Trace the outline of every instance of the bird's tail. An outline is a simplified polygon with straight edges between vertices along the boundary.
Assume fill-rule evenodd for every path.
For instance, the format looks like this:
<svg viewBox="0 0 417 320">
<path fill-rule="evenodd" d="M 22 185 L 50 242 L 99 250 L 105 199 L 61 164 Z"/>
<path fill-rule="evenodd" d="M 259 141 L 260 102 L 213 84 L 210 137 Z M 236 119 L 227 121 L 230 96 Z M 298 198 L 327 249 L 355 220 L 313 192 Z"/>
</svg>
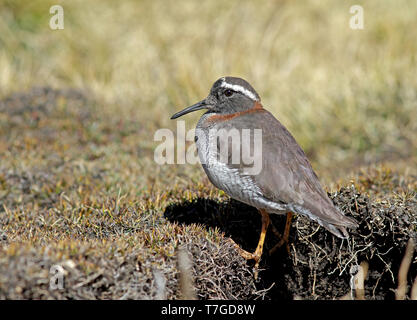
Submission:
<svg viewBox="0 0 417 320">
<path fill-rule="evenodd" d="M 329 231 L 336 236 L 340 238 L 345 239 L 349 238 L 349 234 L 347 230 L 347 228 L 355 229 L 358 227 L 358 223 L 352 218 L 348 218 L 350 217 L 343 216 L 342 223 L 338 224 L 331 223 L 324 221 L 320 221 L 320 224 Z"/>
</svg>

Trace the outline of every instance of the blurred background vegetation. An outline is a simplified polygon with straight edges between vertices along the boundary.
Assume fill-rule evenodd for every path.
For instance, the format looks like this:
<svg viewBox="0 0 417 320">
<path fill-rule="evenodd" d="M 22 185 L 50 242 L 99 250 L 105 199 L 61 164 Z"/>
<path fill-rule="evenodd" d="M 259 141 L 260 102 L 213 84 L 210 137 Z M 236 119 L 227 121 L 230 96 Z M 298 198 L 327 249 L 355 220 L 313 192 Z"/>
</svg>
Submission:
<svg viewBox="0 0 417 320">
<path fill-rule="evenodd" d="M 224 75 L 240 76 L 250 82 L 262 97 L 263 104 L 289 129 L 306 152 L 318 174 L 329 190 L 349 182 L 363 167 L 385 166 L 375 177 L 383 181 L 392 169 L 410 175 L 417 170 L 417 2 L 413 0 L 371 1 L 194 1 L 134 0 L 50 1 L 0 0 L 0 222 L 0 226 L 14 244 L 7 248 L 8 254 L 15 255 L 26 247 L 11 240 L 52 245 L 52 240 L 63 239 L 53 245 L 57 252 L 53 261 L 75 256 L 82 246 L 72 241 L 86 241 L 84 252 L 106 250 L 112 254 L 111 244 L 91 241 L 116 238 L 120 247 L 143 246 L 164 255 L 171 255 L 182 231 L 171 226 L 150 232 L 143 225 L 156 226 L 165 207 L 175 198 L 190 199 L 200 196 L 222 199 L 223 194 L 211 186 L 199 165 L 159 165 L 154 162 L 153 152 L 158 143 L 152 139 L 158 128 L 176 129 L 176 122 L 169 119 L 173 113 L 205 97 L 214 81 Z M 64 6 L 65 30 L 51 30 L 49 7 L 57 4 Z M 353 30 L 349 27 L 350 7 L 357 4 L 364 7 L 364 30 Z M 200 114 L 186 116 L 187 129 L 193 129 Z M 83 266 L 90 271 L 99 265 L 91 260 Z M 218 240 L 217 232 L 205 235 Z"/>
<path fill-rule="evenodd" d="M 316 168 L 338 178 L 345 173 L 341 168 L 356 169 L 361 165 L 384 161 L 416 164 L 417 142 L 417 79 L 416 75 L 417 29 L 415 1 L 395 1 L 340 2 L 334 1 L 207 1 L 203 3 L 195 1 L 70 1 L 0 1 L 0 96 L 38 86 L 86 88 L 100 103 L 96 112 L 107 114 L 114 118 L 134 120 L 141 133 L 136 142 L 140 148 L 153 150 L 153 132 L 160 127 L 175 128 L 175 123 L 169 120 L 169 115 L 205 96 L 214 80 L 225 75 L 241 76 L 251 82 L 262 97 L 264 106 L 288 127 L 313 161 Z M 58 3 L 64 6 L 65 30 L 52 31 L 49 27 L 49 7 Z M 352 30 L 349 26 L 349 7 L 354 4 L 363 4 L 365 23 L 363 30 Z M 188 116 L 189 129 L 194 127 L 198 114 Z"/>
</svg>

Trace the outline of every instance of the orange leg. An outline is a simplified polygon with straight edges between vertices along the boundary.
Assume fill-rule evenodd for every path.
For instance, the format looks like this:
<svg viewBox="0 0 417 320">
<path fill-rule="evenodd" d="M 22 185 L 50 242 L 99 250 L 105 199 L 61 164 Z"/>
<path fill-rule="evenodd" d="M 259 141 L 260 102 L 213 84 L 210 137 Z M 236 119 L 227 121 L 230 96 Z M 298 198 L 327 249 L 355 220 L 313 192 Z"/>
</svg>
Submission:
<svg viewBox="0 0 417 320">
<path fill-rule="evenodd" d="M 284 234 L 281 239 L 279 243 L 272 248 L 269 252 L 271 254 L 273 253 L 285 243 L 287 244 L 287 250 L 289 253 L 288 241 L 293 214 L 292 212 L 288 212 L 287 214 L 286 223 L 284 231 Z"/>
<path fill-rule="evenodd" d="M 248 260 L 252 259 L 255 260 L 255 267 L 256 269 L 259 265 L 260 260 L 262 255 L 265 238 L 270 222 L 269 214 L 264 210 L 260 209 L 259 211 L 262 216 L 262 227 L 260 236 L 257 247 L 254 253 L 251 253 L 241 248 L 232 240 L 232 242 L 239 251 L 242 257 Z"/>
<path fill-rule="evenodd" d="M 266 235 L 270 221 L 269 215 L 266 211 L 262 209 L 258 211 L 261 213 L 262 217 L 262 227 L 260 236 L 257 248 L 254 253 L 256 263 L 256 267 L 257 267 L 261 258 L 263 250 L 263 247 Z"/>
</svg>

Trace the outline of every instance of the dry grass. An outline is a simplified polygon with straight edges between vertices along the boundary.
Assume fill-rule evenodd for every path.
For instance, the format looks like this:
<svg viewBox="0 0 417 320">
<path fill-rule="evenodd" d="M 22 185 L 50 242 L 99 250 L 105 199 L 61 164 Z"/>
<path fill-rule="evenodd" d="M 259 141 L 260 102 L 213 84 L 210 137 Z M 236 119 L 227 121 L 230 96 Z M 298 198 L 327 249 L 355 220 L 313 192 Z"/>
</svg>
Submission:
<svg viewBox="0 0 417 320">
<path fill-rule="evenodd" d="M 195 2 L 137 1 L 72 1 L 64 4 L 66 29 L 57 32 L 49 29 L 49 8 L 55 1 L 0 1 L 0 298 L 155 298 L 161 294 L 154 282 L 155 267 L 167 278 L 165 297 L 178 298 L 175 253 L 179 245 L 193 243 L 195 248 L 188 248 L 199 265 L 194 278 L 199 298 L 259 298 L 267 293 L 257 289 L 249 269 L 231 249 L 220 230 L 199 225 L 178 226 L 162 217 L 168 206 L 204 198 L 222 204 L 228 197 L 211 186 L 198 165 L 159 166 L 153 160 L 155 129 L 176 127 L 168 115 L 206 95 L 213 81 L 223 75 L 241 76 L 249 80 L 262 96 L 264 105 L 288 127 L 306 151 L 325 184 L 334 191 L 354 181 L 358 192 L 370 195 L 376 206 L 409 203 L 404 200 L 416 199 L 417 133 L 416 26 L 414 1 L 364 2 L 365 30 L 355 31 L 348 28 L 350 4 L 331 1 L 300 3 L 289 1 L 274 2 L 222 1 Z M 67 291 L 48 290 L 49 267 L 54 264 L 62 264 L 67 273 Z M 210 256 L 222 260 L 224 275 L 211 284 L 212 276 L 220 270 L 206 261 Z M 197 118 L 197 114 L 188 116 L 188 128 L 192 128 Z M 130 289 L 129 284 L 140 282 L 140 290 Z M 385 165 L 374 168 L 375 162 Z"/>
<path fill-rule="evenodd" d="M 0 24 L 1 43 L 4 49 L 0 56 L 0 95 L 5 96 L 12 92 L 37 85 L 72 86 L 89 89 L 101 102 L 99 112 L 134 120 L 139 126 L 151 131 L 142 135 L 148 146 L 153 146 L 151 138 L 155 128 L 175 126 L 166 115 L 205 96 L 213 81 L 223 75 L 237 75 L 248 79 L 260 93 L 266 106 L 284 122 L 320 168 L 339 168 L 341 163 L 350 168 L 380 160 L 396 161 L 416 156 L 416 80 L 414 74 L 416 67 L 416 23 L 414 17 L 416 3 L 410 0 L 390 2 L 368 1 L 364 4 L 365 16 L 365 30 L 357 31 L 348 28 L 350 5 L 324 1 L 310 4 L 286 2 L 264 3 L 233 1 L 226 3 L 216 1 L 200 4 L 193 1 L 183 1 L 174 4 L 163 1 L 124 1 L 116 6 L 110 1 L 72 1 L 64 6 L 66 27 L 63 31 L 51 31 L 48 26 L 50 1 L 5 1 L 1 4 L 2 20 Z"/>
</svg>

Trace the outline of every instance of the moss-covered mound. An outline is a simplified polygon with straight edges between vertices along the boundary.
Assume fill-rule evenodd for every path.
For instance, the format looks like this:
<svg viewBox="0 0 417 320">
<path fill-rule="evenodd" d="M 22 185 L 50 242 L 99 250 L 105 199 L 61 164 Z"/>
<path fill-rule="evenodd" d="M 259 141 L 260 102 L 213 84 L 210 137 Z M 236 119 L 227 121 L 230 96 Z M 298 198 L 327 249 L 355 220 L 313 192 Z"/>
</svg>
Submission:
<svg viewBox="0 0 417 320">
<path fill-rule="evenodd" d="M 265 296 L 272 299 L 291 299 L 295 298 L 308 299 L 337 299 L 350 292 L 355 296 L 352 283 L 361 263 L 366 261 L 369 266 L 365 281 L 365 299 L 393 299 L 398 285 L 398 271 L 404 255 L 406 246 L 409 239 L 417 240 L 417 202 L 415 190 L 399 194 L 383 195 L 383 199 L 376 197 L 372 200 L 366 195 L 361 193 L 353 186 L 341 188 L 337 193 L 329 194 L 335 204 L 348 215 L 354 217 L 360 224 L 358 230 L 351 232 L 351 237 L 347 240 L 338 239 L 317 224 L 302 216 L 296 216 L 293 220 L 288 250 L 284 247 L 268 255 L 268 251 L 279 241 L 272 232 L 268 233 L 263 259 L 261 265 L 260 279 L 257 283 L 258 290 L 271 288 Z M 255 250 L 260 230 L 261 220 L 256 210 L 233 200 L 221 203 L 207 199 L 199 199 L 171 206 L 165 211 L 168 219 L 187 224 L 192 223 L 200 223 L 212 227 L 217 227 L 247 250 Z M 417 275 L 417 258 L 415 256 L 408 273 L 408 285 L 412 284 Z M 285 223 L 285 217 L 272 216 L 273 225 L 279 230 Z M 394 184 L 397 177 L 390 176 Z"/>
</svg>

